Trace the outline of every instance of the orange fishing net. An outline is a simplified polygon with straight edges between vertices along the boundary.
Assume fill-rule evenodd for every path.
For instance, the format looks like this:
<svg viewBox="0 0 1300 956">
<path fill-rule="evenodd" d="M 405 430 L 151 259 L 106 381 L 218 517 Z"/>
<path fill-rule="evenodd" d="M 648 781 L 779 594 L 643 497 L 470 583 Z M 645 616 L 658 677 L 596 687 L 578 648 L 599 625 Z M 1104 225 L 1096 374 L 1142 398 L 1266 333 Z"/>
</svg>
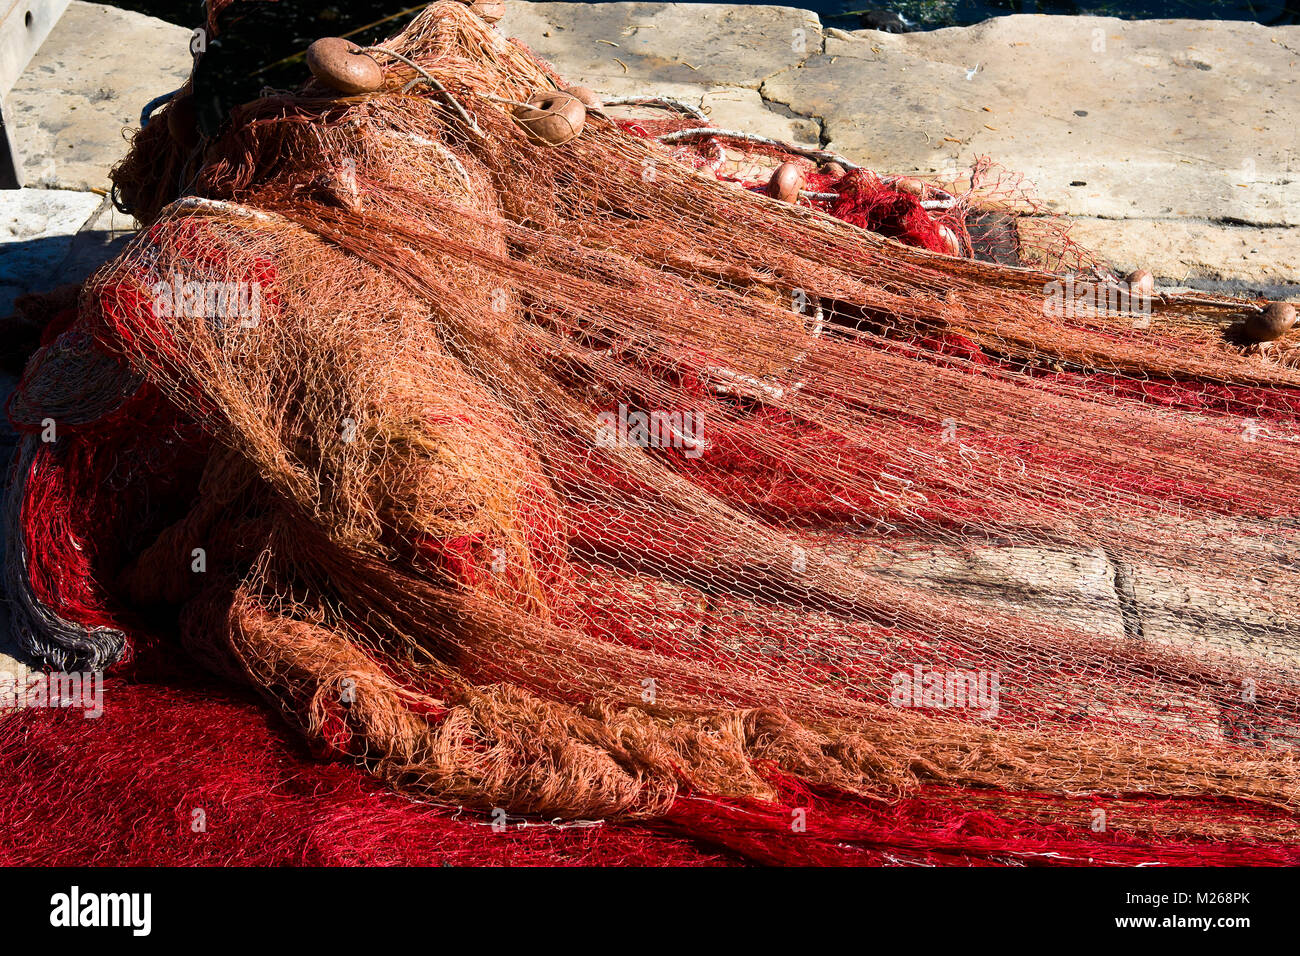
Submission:
<svg viewBox="0 0 1300 956">
<path fill-rule="evenodd" d="M 221 138 L 197 144 L 179 123 L 151 122 L 115 175 L 119 194 L 146 225 L 127 251 L 87 283 L 77 312 L 50 327 L 10 408 L 24 436 L 13 491 L 9 590 L 24 643 L 54 667 L 98 667 L 178 638 L 213 671 L 252 686 L 325 752 L 354 759 L 399 791 L 441 804 L 574 819 L 654 820 L 770 861 L 851 862 L 863 847 L 996 858 L 1293 861 L 1297 853 L 1297 515 L 1299 374 L 1283 346 L 1261 356 L 1224 337 L 1227 325 L 1262 304 L 1154 295 L 1146 312 L 1061 241 L 1041 271 L 973 259 L 972 205 L 776 149 L 769 155 L 804 166 L 805 199 L 781 203 L 714 162 L 707 136 L 662 142 L 662 131 L 703 128 L 699 118 L 619 123 L 590 108 L 579 136 L 557 147 L 534 141 L 515 118 L 518 105 L 564 81 L 457 2 L 439 2 L 378 51 L 383 90 L 342 97 L 316 82 L 239 107 Z M 1006 571 L 999 587 L 972 570 Z"/>
</svg>

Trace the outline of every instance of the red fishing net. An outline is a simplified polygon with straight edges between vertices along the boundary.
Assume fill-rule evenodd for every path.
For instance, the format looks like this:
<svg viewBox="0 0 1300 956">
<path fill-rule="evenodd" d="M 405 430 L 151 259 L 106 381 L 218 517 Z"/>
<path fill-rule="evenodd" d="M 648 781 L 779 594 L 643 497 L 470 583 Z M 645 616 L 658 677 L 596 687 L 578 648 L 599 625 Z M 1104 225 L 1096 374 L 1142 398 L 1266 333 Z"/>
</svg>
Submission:
<svg viewBox="0 0 1300 956">
<path fill-rule="evenodd" d="M 615 119 L 591 108 L 578 136 L 556 147 L 530 138 L 514 111 L 562 78 L 455 2 L 435 3 L 379 52 L 383 90 L 343 98 L 316 82 L 239 107 L 221 138 L 197 145 L 164 116 L 141 131 L 115 182 L 146 228 L 47 331 L 9 408 L 23 437 L 10 493 L 9 597 L 24 646 L 54 668 L 105 668 L 146 684 L 110 683 L 104 723 L 91 728 L 45 713 L 0 720 L 0 754 L 17 789 L 76 732 L 87 750 L 58 798 L 131 776 L 173 809 L 240 783 L 234 813 L 277 800 L 258 852 L 177 838 L 129 851 L 133 860 L 410 861 L 421 852 L 449 860 L 862 862 L 1293 862 L 1300 857 L 1294 492 L 1300 375 L 1284 347 L 1256 355 L 1223 332 L 1261 304 L 1138 293 L 1112 281 L 1059 232 L 1009 249 L 1015 210 L 985 166 L 964 189 L 883 178 L 820 154 L 730 137 L 690 115 Z M 216 675 L 258 691 L 318 752 L 360 764 L 389 789 L 312 762 L 286 796 L 279 764 L 302 756 L 244 704 L 217 696 L 174 659 L 182 648 Z M 797 169 L 801 196 L 781 203 L 726 159 L 737 150 Z M 599 828 L 524 828 L 491 845 L 493 817 L 607 822 Z M 58 827 L 67 816 L 31 809 L 30 827 Z M 84 859 L 53 843 L 48 860 Z"/>
</svg>

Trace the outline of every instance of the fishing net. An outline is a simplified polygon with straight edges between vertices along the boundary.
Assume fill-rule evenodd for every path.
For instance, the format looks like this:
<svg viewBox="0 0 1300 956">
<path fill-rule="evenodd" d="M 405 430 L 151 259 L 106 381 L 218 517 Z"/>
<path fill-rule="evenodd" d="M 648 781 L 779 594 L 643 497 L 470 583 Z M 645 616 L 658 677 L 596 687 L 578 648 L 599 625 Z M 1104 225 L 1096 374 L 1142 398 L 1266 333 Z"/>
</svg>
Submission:
<svg viewBox="0 0 1300 956">
<path fill-rule="evenodd" d="M 254 689 L 322 754 L 354 760 L 397 793 L 443 807 L 664 829 L 754 861 L 812 863 L 916 861 L 1291 862 L 1300 859 L 1296 578 L 1299 375 L 1285 346 L 1246 348 L 1223 330 L 1265 304 L 1126 291 L 1052 226 L 1021 251 L 991 240 L 990 215 L 1016 226 L 997 190 L 892 180 L 809 151 L 726 136 L 686 110 L 619 119 L 596 107 L 562 146 L 539 142 L 516 117 L 521 104 L 564 83 L 551 68 L 457 2 L 436 2 L 372 56 L 384 67 L 381 91 L 341 97 L 316 81 L 239 106 L 218 139 L 197 141 L 178 98 L 140 132 L 115 176 L 116 192 L 145 228 L 47 328 L 8 410 L 22 437 L 11 482 L 6 590 L 22 644 L 49 667 L 149 674 L 180 647 L 214 673 Z M 799 168 L 803 195 L 784 203 L 736 171 L 736 152 Z M 962 576 L 972 563 L 1017 570 L 998 588 Z M 1100 586 L 1076 586 L 1086 564 Z"/>
</svg>

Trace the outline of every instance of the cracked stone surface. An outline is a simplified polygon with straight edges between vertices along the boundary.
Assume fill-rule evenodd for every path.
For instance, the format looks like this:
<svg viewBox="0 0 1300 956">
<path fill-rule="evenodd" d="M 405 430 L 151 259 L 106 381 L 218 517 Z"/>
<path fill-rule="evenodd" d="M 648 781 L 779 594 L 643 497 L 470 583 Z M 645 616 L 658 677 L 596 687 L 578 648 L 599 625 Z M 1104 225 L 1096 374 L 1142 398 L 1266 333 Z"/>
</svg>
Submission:
<svg viewBox="0 0 1300 956">
<path fill-rule="evenodd" d="M 800 112 L 824 116 L 831 145 L 891 171 L 939 172 L 984 154 L 1030 176 L 1052 208 L 1065 214 L 1111 218 L 1196 218 L 1266 225 L 1300 225 L 1300 155 L 1294 131 L 1300 118 L 1300 27 L 1269 28 L 1257 24 L 1186 21 L 1129 21 L 1092 17 L 1064 18 L 1022 15 L 998 18 L 973 27 L 904 34 L 829 31 L 823 52 L 764 83 L 765 94 Z"/>
<path fill-rule="evenodd" d="M 1142 266 L 1166 283 L 1300 297 L 1300 101 L 1300 27 L 1268 27 L 1244 22 L 1129 21 L 1100 17 L 1008 16 L 971 27 L 901 34 L 823 29 L 814 13 L 790 8 L 638 3 L 601 4 L 529 3 L 516 0 L 502 24 L 574 81 L 608 95 L 657 92 L 707 106 L 716 125 L 811 143 L 815 137 L 854 160 L 885 172 L 956 178 L 977 156 L 987 156 L 1031 182 L 1048 210 L 1080 219 L 1074 236 L 1125 272 Z"/>
<path fill-rule="evenodd" d="M 1140 566 L 1135 569 L 1134 583 L 1137 608 L 1142 624 L 1142 640 L 1155 644 L 1184 649 L 1209 648 L 1221 653 L 1265 660 L 1300 673 L 1300 643 L 1295 640 L 1297 622 L 1279 613 L 1272 607 L 1266 590 L 1248 583 L 1232 596 L 1226 596 L 1207 587 L 1211 582 L 1188 579 L 1184 572 L 1175 575 L 1165 568 Z"/>
<path fill-rule="evenodd" d="M 179 87 L 189 73 L 192 61 L 188 48 L 190 30 L 130 11 L 73 0 L 15 85 L 7 100 L 27 185 L 74 190 L 107 189 L 109 171 L 127 150 L 123 129 L 138 127 L 141 108 L 155 97 Z"/>
<path fill-rule="evenodd" d="M 795 115 L 789 111 L 776 109 L 764 101 L 757 90 L 741 87 L 724 87 L 703 94 L 700 105 L 713 122 L 724 128 L 752 133 L 780 140 L 814 146 L 820 144 L 821 124 L 815 120 Z"/>
<path fill-rule="evenodd" d="M 1138 561 L 1131 568 L 1134 609 L 1140 620 L 1143 641 L 1178 648 L 1209 649 L 1217 652 L 1270 662 L 1300 675 L 1300 625 L 1291 609 L 1280 607 L 1273 597 L 1276 583 L 1300 570 L 1300 552 L 1288 538 L 1277 533 L 1282 529 L 1267 522 L 1202 520 L 1178 524 L 1186 538 L 1213 549 L 1219 543 L 1237 559 L 1234 590 L 1227 594 L 1204 574 Z"/>
</svg>

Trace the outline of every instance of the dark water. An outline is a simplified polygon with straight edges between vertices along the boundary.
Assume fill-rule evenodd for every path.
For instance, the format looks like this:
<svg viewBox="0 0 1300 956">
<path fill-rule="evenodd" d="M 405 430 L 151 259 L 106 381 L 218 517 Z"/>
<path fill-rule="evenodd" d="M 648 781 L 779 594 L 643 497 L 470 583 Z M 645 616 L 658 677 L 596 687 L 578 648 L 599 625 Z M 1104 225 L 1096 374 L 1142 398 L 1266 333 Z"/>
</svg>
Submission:
<svg viewBox="0 0 1300 956">
<path fill-rule="evenodd" d="M 877 29 L 925 29 L 974 24 L 993 17 L 1019 13 L 1040 14 L 1112 16 L 1124 19 L 1197 19 L 1253 21 L 1269 25 L 1300 24 L 1300 0 L 1110 0 L 1088 3 L 1076 3 L 1069 0 L 914 0 L 881 0 L 875 4 L 858 0 L 830 0 L 808 4 L 790 3 L 795 6 L 804 5 L 816 10 L 827 24 L 846 28 L 867 27 Z"/>
</svg>

